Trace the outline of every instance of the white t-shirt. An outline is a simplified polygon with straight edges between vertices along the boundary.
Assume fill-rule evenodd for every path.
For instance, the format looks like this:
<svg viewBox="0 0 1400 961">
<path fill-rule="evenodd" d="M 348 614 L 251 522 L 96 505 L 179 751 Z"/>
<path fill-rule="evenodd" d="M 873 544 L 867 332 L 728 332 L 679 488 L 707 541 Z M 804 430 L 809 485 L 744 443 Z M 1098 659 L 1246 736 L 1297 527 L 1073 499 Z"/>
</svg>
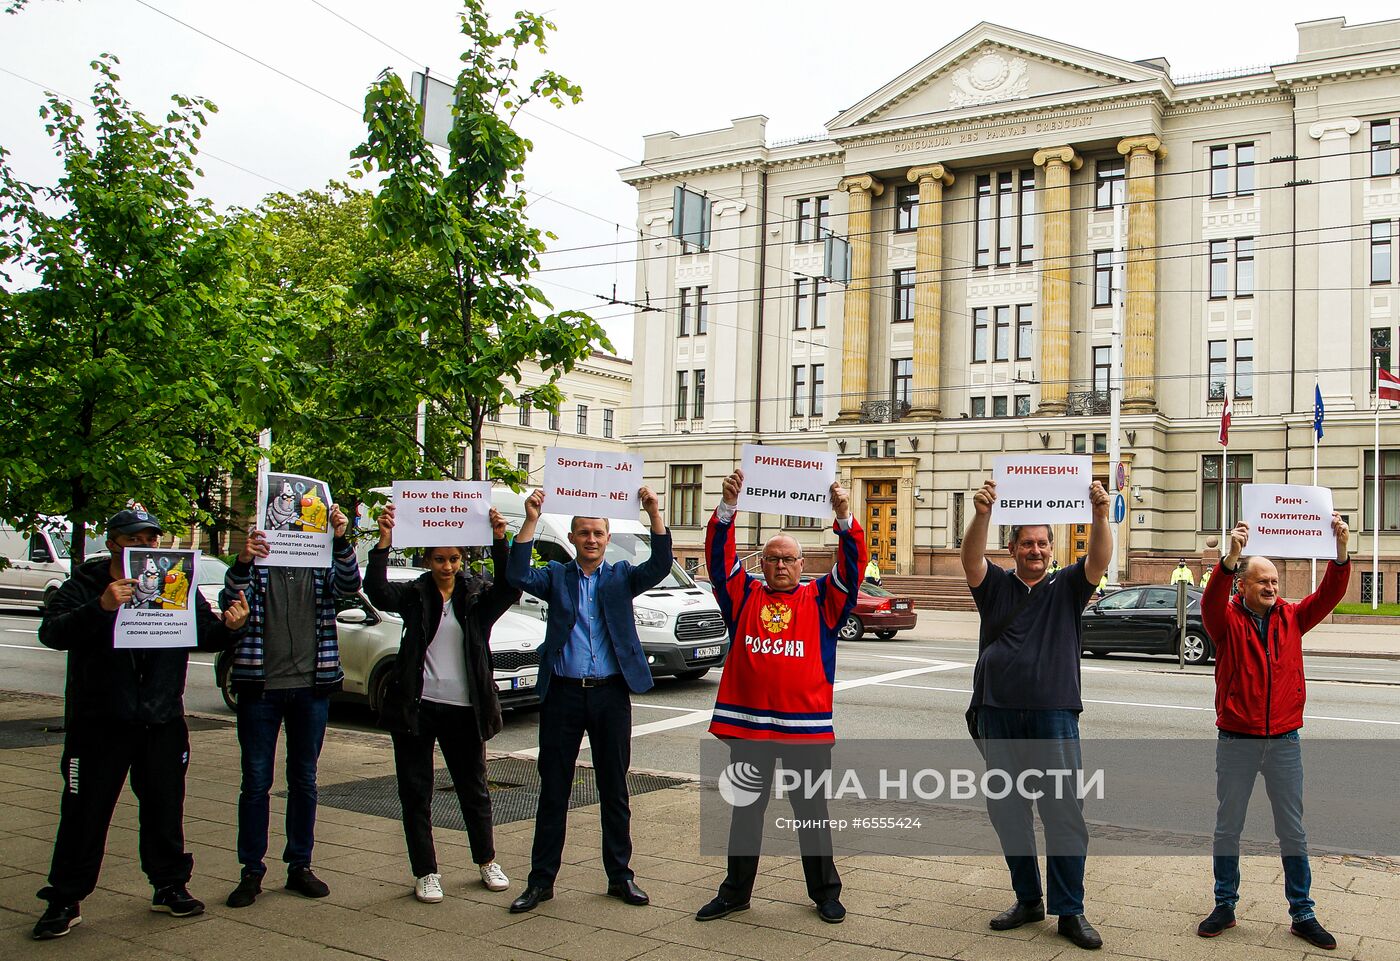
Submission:
<svg viewBox="0 0 1400 961">
<path fill-rule="evenodd" d="M 425 651 L 422 699 L 437 703 L 460 706 L 469 706 L 471 702 L 468 690 L 463 631 L 453 613 L 451 600 L 444 604 L 442 619 L 435 635 Z"/>
</svg>

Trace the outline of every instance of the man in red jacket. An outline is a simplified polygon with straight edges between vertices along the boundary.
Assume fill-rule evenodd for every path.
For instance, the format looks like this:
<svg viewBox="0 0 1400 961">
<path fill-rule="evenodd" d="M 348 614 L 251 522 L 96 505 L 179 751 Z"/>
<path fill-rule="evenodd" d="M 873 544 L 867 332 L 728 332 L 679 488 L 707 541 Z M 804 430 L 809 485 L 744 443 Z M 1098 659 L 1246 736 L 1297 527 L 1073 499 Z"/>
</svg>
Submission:
<svg viewBox="0 0 1400 961">
<path fill-rule="evenodd" d="M 1279 840 L 1292 933 L 1319 948 L 1334 949 L 1337 941 L 1315 918 L 1305 831 L 1302 822 L 1303 774 L 1299 736 L 1306 697 L 1301 637 L 1330 614 L 1345 594 L 1350 572 L 1347 524 L 1334 512 L 1331 524 L 1336 543 L 1336 561 L 1329 564 L 1317 591 L 1295 604 L 1278 597 L 1278 570 L 1266 557 L 1251 556 L 1242 570 L 1240 594 L 1232 599 L 1231 585 L 1249 536 L 1248 524 L 1240 523 L 1230 533 L 1226 556 L 1220 561 L 1220 576 L 1211 578 L 1201 605 L 1204 624 L 1216 647 L 1217 777 L 1218 808 L 1214 838 L 1215 910 L 1197 927 L 1200 937 L 1215 937 L 1234 925 L 1240 878 L 1239 841 L 1255 779 L 1262 770 Z"/>
</svg>

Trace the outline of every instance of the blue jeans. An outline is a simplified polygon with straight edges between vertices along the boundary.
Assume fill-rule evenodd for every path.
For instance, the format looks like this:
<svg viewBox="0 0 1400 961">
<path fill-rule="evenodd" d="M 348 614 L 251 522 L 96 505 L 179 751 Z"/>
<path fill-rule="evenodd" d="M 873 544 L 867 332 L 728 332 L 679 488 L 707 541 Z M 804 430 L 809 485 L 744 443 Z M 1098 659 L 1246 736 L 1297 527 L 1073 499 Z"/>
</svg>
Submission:
<svg viewBox="0 0 1400 961">
<path fill-rule="evenodd" d="M 1214 837 L 1215 898 L 1217 905 L 1236 907 L 1240 882 L 1239 842 L 1257 775 L 1262 771 L 1273 814 L 1275 833 L 1279 841 L 1284 875 L 1284 888 L 1291 918 L 1296 922 L 1313 918 L 1315 902 L 1310 898 L 1311 875 L 1303 822 L 1303 775 L 1300 738 L 1297 731 L 1277 737 L 1263 738 L 1242 737 L 1222 730 L 1218 732 L 1216 763 L 1218 809 Z"/>
<path fill-rule="evenodd" d="M 1022 710 L 979 706 L 978 728 L 989 769 L 1000 769 L 1015 773 L 1030 768 L 1080 770 L 1078 712 L 1067 710 Z M 1047 837 L 1048 913 L 1065 917 L 1084 914 L 1084 878 L 1088 836 L 1080 800 L 1070 791 L 1068 796 L 1055 798 L 1049 785 L 1040 785 L 1043 795 L 1036 802 Z M 1014 791 L 1002 798 L 987 797 L 988 813 L 1000 841 L 1018 902 L 1035 902 L 1042 898 L 1042 885 L 1036 854 L 1036 841 L 1031 799 Z"/>
<path fill-rule="evenodd" d="M 239 798 L 237 843 L 238 857 L 245 873 L 263 875 L 267 869 L 263 859 L 268 849 L 269 801 L 279 731 L 285 723 L 287 746 L 286 773 L 288 796 L 286 815 L 286 844 L 282 860 L 292 867 L 308 867 L 311 863 L 317 800 L 317 765 L 327 725 L 329 699 L 310 688 L 264 691 L 258 696 L 239 696 L 237 708 L 237 730 L 241 751 L 242 784 Z"/>
</svg>

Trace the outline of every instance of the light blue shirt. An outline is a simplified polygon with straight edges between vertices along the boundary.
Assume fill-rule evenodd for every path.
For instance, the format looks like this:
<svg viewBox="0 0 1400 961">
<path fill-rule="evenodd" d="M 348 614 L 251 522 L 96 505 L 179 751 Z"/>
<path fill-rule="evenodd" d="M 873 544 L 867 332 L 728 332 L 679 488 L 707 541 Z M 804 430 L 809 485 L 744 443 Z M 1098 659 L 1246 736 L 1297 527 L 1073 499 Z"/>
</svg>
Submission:
<svg viewBox="0 0 1400 961">
<path fill-rule="evenodd" d="M 572 678 L 612 676 L 621 673 L 606 627 L 598 616 L 597 594 L 600 581 L 601 566 L 590 575 L 585 575 L 579 570 L 579 589 L 576 604 L 577 616 L 568 640 L 559 653 L 555 669 L 556 674 Z"/>
</svg>

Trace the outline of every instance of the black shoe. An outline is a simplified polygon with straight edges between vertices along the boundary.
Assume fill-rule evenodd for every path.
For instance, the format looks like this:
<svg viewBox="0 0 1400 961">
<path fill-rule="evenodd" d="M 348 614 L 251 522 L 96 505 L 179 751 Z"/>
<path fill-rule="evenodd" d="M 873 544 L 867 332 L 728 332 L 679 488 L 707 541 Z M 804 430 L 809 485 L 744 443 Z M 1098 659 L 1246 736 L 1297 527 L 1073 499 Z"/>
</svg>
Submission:
<svg viewBox="0 0 1400 961">
<path fill-rule="evenodd" d="M 171 885 L 155 890 L 151 907 L 151 911 L 167 913 L 175 917 L 186 917 L 202 914 L 205 909 L 204 903 L 192 897 L 183 885 Z"/>
<path fill-rule="evenodd" d="M 723 897 L 717 896 L 696 912 L 695 919 L 701 922 L 722 918 L 731 914 L 750 910 L 750 901 L 735 902 L 727 901 Z"/>
<path fill-rule="evenodd" d="M 82 922 L 80 911 L 80 903 L 62 904 L 51 902 L 33 929 L 32 936 L 34 940 L 45 940 L 59 938 L 67 935 L 72 927 Z"/>
<path fill-rule="evenodd" d="M 1099 934 L 1089 923 L 1084 915 L 1060 915 L 1058 922 L 1058 933 L 1066 938 L 1080 948 L 1092 950 L 1101 948 L 1103 943 L 1102 938 Z"/>
<path fill-rule="evenodd" d="M 818 914 L 825 923 L 840 924 L 846 917 L 846 910 L 838 899 L 834 898 L 821 903 L 817 907 Z"/>
<path fill-rule="evenodd" d="M 1306 920 L 1293 922 L 1290 929 L 1292 934 L 1305 940 L 1317 947 L 1327 950 L 1334 950 L 1337 944 L 1336 940 L 1314 917 Z"/>
<path fill-rule="evenodd" d="M 1228 905 L 1221 904 L 1216 906 L 1210 915 L 1198 925 L 1197 933 L 1199 937 L 1211 938 L 1219 936 L 1223 931 L 1237 926 L 1233 908 Z"/>
<path fill-rule="evenodd" d="M 525 891 L 511 903 L 509 909 L 510 913 L 521 913 L 532 911 L 542 902 L 553 899 L 553 889 L 527 885 Z"/>
<path fill-rule="evenodd" d="M 618 882 L 610 883 L 607 889 L 607 895 L 621 900 L 628 905 L 643 906 L 649 904 L 649 896 L 636 884 L 634 878 Z"/>
<path fill-rule="evenodd" d="M 329 887 L 314 874 L 309 866 L 290 868 L 285 886 L 287 890 L 297 892 L 308 898 L 323 898 L 328 896 L 330 892 Z"/>
<path fill-rule="evenodd" d="M 1013 906 L 997 915 L 989 921 L 989 927 L 993 930 L 1008 930 L 1016 928 L 1028 923 L 1044 920 L 1045 916 L 1043 901 L 1038 899 L 1033 902 L 1023 902 L 1018 900 Z"/>
<path fill-rule="evenodd" d="M 244 871 L 237 886 L 226 898 L 226 905 L 231 908 L 241 908 L 249 906 L 256 900 L 257 895 L 261 893 L 261 874 Z"/>
</svg>

